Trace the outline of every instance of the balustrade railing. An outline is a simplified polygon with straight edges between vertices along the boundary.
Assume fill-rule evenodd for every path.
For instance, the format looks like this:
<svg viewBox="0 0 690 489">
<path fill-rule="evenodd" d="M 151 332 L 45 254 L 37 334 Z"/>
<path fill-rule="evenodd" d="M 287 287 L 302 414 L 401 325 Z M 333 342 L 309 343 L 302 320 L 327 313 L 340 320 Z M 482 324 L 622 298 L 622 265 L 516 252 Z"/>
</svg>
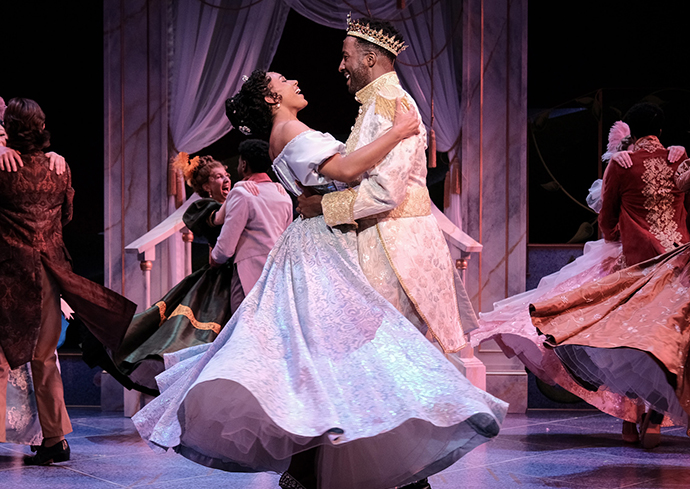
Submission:
<svg viewBox="0 0 690 489">
<path fill-rule="evenodd" d="M 158 225 L 125 247 L 125 252 L 137 255 L 143 275 L 143 296 L 140 300 L 144 310 L 151 306 L 151 274 L 156 258 L 156 246 L 179 233 L 184 244 L 184 276 L 192 274 L 192 259 L 191 244 L 194 238 L 193 233 L 187 229 L 182 219 L 185 212 L 190 205 L 201 197 L 194 193 L 189 199 Z M 149 397 L 137 391 L 124 390 L 124 414 L 129 417 L 133 416 L 148 401 Z"/>
<path fill-rule="evenodd" d="M 446 239 L 450 252 L 463 283 L 465 283 L 468 261 L 473 253 L 481 252 L 483 246 L 461 230 L 436 207 L 432 204 L 432 214 L 436 219 Z M 486 366 L 474 354 L 474 349 L 468 345 L 455 356 L 449 356 L 449 358 L 471 383 L 482 390 L 486 390 Z"/>
<path fill-rule="evenodd" d="M 195 193 L 168 217 L 152 229 L 125 247 L 125 253 L 137 254 L 144 279 L 144 297 L 142 298 L 145 310 L 151 305 L 150 278 L 150 273 L 153 267 L 153 263 L 156 259 L 156 246 L 179 232 L 185 244 L 184 249 L 185 276 L 192 272 L 191 245 L 193 238 L 193 233 L 186 228 L 182 218 L 188 207 L 200 197 Z"/>
</svg>

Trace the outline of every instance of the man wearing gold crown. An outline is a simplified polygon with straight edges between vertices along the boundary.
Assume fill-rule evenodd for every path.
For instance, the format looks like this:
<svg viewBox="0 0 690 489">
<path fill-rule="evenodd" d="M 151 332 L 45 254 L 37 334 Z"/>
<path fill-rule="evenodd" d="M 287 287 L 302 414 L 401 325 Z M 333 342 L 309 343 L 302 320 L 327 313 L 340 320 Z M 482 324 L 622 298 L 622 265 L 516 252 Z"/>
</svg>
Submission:
<svg viewBox="0 0 690 489">
<path fill-rule="evenodd" d="M 476 319 L 462 282 L 457 280 L 449 250 L 435 219 L 431 214 L 431 204 L 426 184 L 426 132 L 420 117 L 420 133 L 403 141 L 370 171 L 364 174 L 358 186 L 323 196 L 299 197 L 299 210 L 306 218 L 322 213 L 330 226 L 357 225 L 359 261 L 373 287 L 397 308 L 431 340 L 439 345 L 445 353 L 456 352 L 465 346 L 464 333 L 476 327 Z M 346 77 L 348 89 L 362 105 L 346 145 L 349 153 L 377 139 L 391 127 L 397 98 L 402 98 L 404 107 L 417 106 L 410 95 L 403 90 L 394 69 L 395 57 L 407 47 L 400 33 L 389 23 L 367 19 L 352 20 L 348 19 L 347 35 L 344 40 L 339 70 Z"/>
<path fill-rule="evenodd" d="M 353 225 L 357 227 L 359 262 L 371 285 L 446 353 L 457 352 L 466 345 L 464 333 L 476 328 L 476 318 L 463 284 L 455 272 L 447 244 L 431 212 L 431 203 L 426 185 L 426 132 L 420 117 L 420 133 L 402 141 L 371 170 L 365 173 L 357 186 L 323 196 L 299 197 L 299 211 L 306 217 L 312 217 L 322 212 L 328 226 Z M 339 70 L 346 77 L 348 89 L 362 106 L 346 144 L 348 154 L 376 139 L 392 127 L 397 97 L 401 98 L 404 107 L 417 106 L 411 96 L 403 90 L 394 69 L 395 58 L 406 46 L 401 35 L 390 23 L 368 19 L 353 20 L 348 19 L 347 35 L 343 42 L 342 57 Z M 430 489 L 428 481 L 424 479 L 406 487 L 406 489 Z"/>
<path fill-rule="evenodd" d="M 426 186 L 426 131 L 420 117 L 420 133 L 402 141 L 370 171 L 365 173 L 357 186 L 323 196 L 299 197 L 299 211 L 306 217 L 312 217 L 322 212 L 328 226 L 357 225 L 357 242 L 360 265 L 371 285 L 446 353 L 456 352 L 466 345 L 464 333 L 476 328 L 476 318 L 463 284 L 455 272 L 447 245 L 431 211 L 431 203 Z M 346 144 L 348 154 L 376 139 L 392 127 L 396 98 L 401 98 L 405 107 L 417 106 L 411 96 L 402 89 L 394 68 L 396 56 L 406 48 L 402 36 L 390 23 L 366 19 L 353 20 L 348 19 L 347 34 L 344 41 L 339 71 L 345 75 L 349 91 L 362 106 Z M 406 489 L 430 489 L 428 481 L 424 479 L 406 487 Z"/>
</svg>

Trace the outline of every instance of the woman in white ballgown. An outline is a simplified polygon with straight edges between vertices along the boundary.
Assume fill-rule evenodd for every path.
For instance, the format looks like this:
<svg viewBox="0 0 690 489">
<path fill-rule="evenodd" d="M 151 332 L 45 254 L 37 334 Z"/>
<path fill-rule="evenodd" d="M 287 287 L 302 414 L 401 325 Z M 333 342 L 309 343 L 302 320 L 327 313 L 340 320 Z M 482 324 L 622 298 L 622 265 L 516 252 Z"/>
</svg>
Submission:
<svg viewBox="0 0 690 489">
<path fill-rule="evenodd" d="M 278 241 L 270 255 L 259 281 L 214 342 L 165 357 L 169 367 L 158 379 L 162 394 L 132 419 L 143 438 L 160 447 L 171 448 L 197 463 L 230 471 L 287 471 L 294 454 L 316 452 L 315 481 L 282 476 L 282 487 L 356 488 L 381 489 L 413 483 L 449 466 L 468 451 L 497 435 L 508 405 L 475 387 L 403 316 L 370 286 L 359 265 L 355 230 L 329 228 L 322 217 L 295 220 Z M 393 128 L 377 141 L 345 157 L 344 145 L 329 135 L 311 130 L 297 119 L 297 113 L 307 104 L 296 83 L 276 74 L 256 70 L 246 81 L 238 94 L 227 102 L 228 115 L 233 125 L 246 134 L 259 135 L 270 132 L 275 171 L 290 191 L 300 192 L 295 181 L 314 190 L 336 189 L 333 181 L 351 181 L 382 158 L 398 141 L 416 132 L 418 115 L 398 108 Z"/>
</svg>

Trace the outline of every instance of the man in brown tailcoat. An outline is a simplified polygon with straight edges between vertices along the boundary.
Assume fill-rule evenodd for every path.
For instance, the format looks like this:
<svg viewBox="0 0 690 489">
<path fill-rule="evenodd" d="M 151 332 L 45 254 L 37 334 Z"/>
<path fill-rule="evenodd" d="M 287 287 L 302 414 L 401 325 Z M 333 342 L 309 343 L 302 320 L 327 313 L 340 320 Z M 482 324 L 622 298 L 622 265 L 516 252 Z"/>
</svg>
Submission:
<svg viewBox="0 0 690 489">
<path fill-rule="evenodd" d="M 71 270 L 71 259 L 62 239 L 62 227 L 71 220 L 73 194 L 70 169 L 59 175 L 49 169 L 49 162 L 43 151 L 49 141 L 49 135 L 45 129 L 45 116 L 37 103 L 27 99 L 12 99 L 8 105 L 4 120 L 8 136 L 8 146 L 20 152 L 23 165 L 17 172 L 0 172 L 0 304 L 0 441 L 4 441 L 7 379 L 10 371 L 30 361 L 34 384 L 38 412 L 44 440 L 36 455 L 25 459 L 25 463 L 35 465 L 69 460 L 70 452 L 65 435 L 71 432 L 71 424 L 65 406 L 62 382 L 55 352 L 61 329 L 60 294 L 80 318 L 104 344 L 112 348 L 117 346 L 134 312 L 135 305 L 112 291 L 74 274 Z"/>
</svg>

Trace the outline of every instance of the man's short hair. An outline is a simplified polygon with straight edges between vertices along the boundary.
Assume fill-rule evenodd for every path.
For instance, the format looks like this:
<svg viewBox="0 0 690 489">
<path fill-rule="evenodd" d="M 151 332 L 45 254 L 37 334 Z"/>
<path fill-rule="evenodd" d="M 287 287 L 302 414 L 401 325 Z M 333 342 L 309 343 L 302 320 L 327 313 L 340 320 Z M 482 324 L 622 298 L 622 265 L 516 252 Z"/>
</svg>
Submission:
<svg viewBox="0 0 690 489">
<path fill-rule="evenodd" d="M 664 123 L 664 112 L 657 104 L 646 102 L 636 104 L 630 108 L 624 117 L 623 122 L 627 123 L 630 128 L 631 133 L 635 138 L 639 138 L 647 136 L 659 136 Z"/>
<path fill-rule="evenodd" d="M 249 139 L 240 143 L 239 148 L 240 155 L 247 164 L 253 173 L 263 173 L 267 172 L 271 165 L 272 161 L 269 155 L 269 146 L 267 142 L 259 139 Z"/>
</svg>

